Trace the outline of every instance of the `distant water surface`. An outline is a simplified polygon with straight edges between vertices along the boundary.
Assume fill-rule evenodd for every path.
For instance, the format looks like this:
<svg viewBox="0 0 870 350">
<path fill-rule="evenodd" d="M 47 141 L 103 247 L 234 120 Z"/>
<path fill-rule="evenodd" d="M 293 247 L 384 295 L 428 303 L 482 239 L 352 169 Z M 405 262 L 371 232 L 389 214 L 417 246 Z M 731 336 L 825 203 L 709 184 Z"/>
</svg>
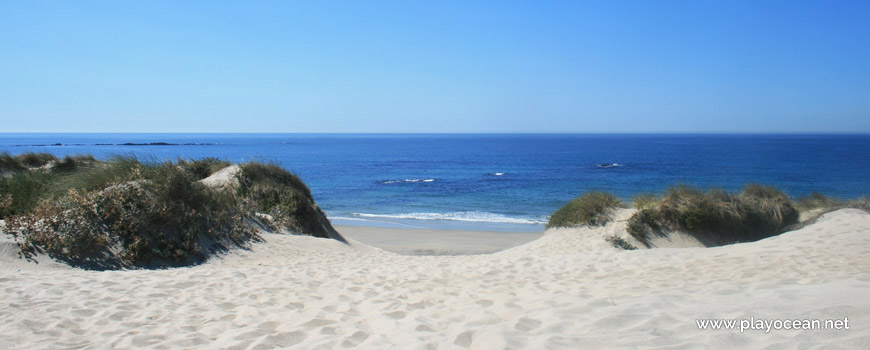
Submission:
<svg viewBox="0 0 870 350">
<path fill-rule="evenodd" d="M 216 157 L 235 162 L 258 160 L 276 163 L 298 174 L 309 186 L 318 203 L 335 223 L 356 225 L 521 231 L 541 231 L 548 215 L 569 200 L 588 190 L 607 190 L 627 200 L 639 192 L 659 192 L 677 183 L 737 190 L 750 181 L 774 185 L 794 197 L 815 192 L 847 198 L 870 195 L 870 135 L 716 135 L 536 134 L 0 134 L 0 153 L 48 152 L 56 155 L 91 154 L 102 160 L 115 155 L 134 155 L 143 159 L 163 160 L 181 158 Z"/>
</svg>

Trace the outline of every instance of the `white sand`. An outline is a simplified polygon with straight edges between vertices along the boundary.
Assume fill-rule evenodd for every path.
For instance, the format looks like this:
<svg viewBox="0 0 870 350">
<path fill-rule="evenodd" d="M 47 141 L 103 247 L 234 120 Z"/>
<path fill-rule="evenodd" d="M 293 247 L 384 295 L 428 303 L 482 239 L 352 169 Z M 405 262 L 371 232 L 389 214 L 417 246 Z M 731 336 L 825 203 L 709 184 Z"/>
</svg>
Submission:
<svg viewBox="0 0 870 350">
<path fill-rule="evenodd" d="M 621 251 L 608 247 L 601 238 L 602 232 L 588 229 L 554 230 L 525 245 L 489 255 L 459 256 L 403 256 L 351 242 L 351 246 L 325 239 L 267 234 L 264 242 L 201 266 L 168 270 L 88 272 L 53 266 L 0 262 L 0 349 L 116 348 L 200 348 L 263 349 L 294 346 L 301 349 L 359 348 L 376 349 L 479 349 L 692 348 L 751 349 L 870 348 L 870 215 L 859 210 L 843 210 L 828 214 L 809 227 L 758 242 L 720 247 Z M 746 330 L 698 330 L 696 318 L 750 318 L 849 319 L 850 330 Z"/>
<path fill-rule="evenodd" d="M 233 188 L 239 186 L 239 174 L 241 171 L 241 167 L 234 163 L 233 165 L 227 166 L 206 178 L 198 181 L 206 186 L 213 188 Z"/>
<path fill-rule="evenodd" d="M 334 226 L 344 237 L 352 239 L 364 244 L 377 247 L 390 252 L 407 255 L 465 255 L 494 253 L 530 242 L 541 237 L 542 233 L 538 232 L 504 232 L 448 230 L 414 229 L 384 228 L 359 226 Z"/>
</svg>

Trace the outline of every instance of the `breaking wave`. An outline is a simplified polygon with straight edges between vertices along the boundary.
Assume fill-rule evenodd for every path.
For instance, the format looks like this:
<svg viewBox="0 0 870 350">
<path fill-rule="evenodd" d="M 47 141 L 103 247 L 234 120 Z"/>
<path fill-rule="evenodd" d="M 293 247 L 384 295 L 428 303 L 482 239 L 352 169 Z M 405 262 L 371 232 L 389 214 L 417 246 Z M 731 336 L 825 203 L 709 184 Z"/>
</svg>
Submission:
<svg viewBox="0 0 870 350">
<path fill-rule="evenodd" d="M 439 213 L 419 213 L 382 214 L 354 213 L 352 215 L 363 218 L 400 219 L 425 220 L 441 220 L 470 222 L 493 223 L 530 224 L 546 224 L 545 218 L 516 217 L 512 217 L 499 214 L 484 212 L 461 212 Z"/>
<path fill-rule="evenodd" d="M 404 179 L 402 180 L 389 180 L 381 182 L 384 184 L 409 183 L 430 183 L 435 181 L 435 179 Z"/>
</svg>

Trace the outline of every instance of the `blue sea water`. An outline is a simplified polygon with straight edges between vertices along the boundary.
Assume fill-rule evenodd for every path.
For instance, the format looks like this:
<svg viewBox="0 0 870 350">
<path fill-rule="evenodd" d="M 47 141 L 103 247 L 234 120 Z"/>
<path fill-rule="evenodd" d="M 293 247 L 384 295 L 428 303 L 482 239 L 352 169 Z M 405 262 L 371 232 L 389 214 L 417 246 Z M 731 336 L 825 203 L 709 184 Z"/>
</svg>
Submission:
<svg viewBox="0 0 870 350">
<path fill-rule="evenodd" d="M 548 215 L 569 200 L 589 190 L 605 190 L 627 199 L 640 192 L 659 192 L 676 183 L 737 190 L 750 181 L 776 186 L 795 198 L 815 192 L 838 197 L 851 198 L 870 195 L 870 135 L 819 135 L 551 134 L 0 134 L 0 153 L 48 152 L 56 155 L 91 154 L 103 160 L 115 155 L 134 155 L 143 159 L 164 160 L 180 158 L 216 157 L 235 162 L 254 160 L 274 162 L 299 175 L 309 186 L 316 200 L 335 224 L 518 231 L 542 231 Z M 127 143 L 148 143 L 163 142 L 169 145 L 123 145 Z"/>
</svg>

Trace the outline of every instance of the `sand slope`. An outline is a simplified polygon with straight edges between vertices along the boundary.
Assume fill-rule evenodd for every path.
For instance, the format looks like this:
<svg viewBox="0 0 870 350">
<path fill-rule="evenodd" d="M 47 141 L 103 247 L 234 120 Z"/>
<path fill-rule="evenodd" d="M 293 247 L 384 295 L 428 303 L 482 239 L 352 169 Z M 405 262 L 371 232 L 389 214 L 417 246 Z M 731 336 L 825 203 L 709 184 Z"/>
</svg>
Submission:
<svg viewBox="0 0 870 350">
<path fill-rule="evenodd" d="M 608 247 L 599 233 L 584 229 L 550 231 L 538 240 L 496 254 L 467 256 L 402 256 L 351 241 L 349 245 L 327 239 L 267 234 L 264 242 L 197 267 L 154 271 L 114 271 L 98 272 L 44 268 L 0 262 L 0 349 L 111 348 L 201 348 L 264 349 L 284 347 L 312 348 L 431 349 L 472 348 L 476 349 L 681 348 L 870 349 L 870 214 L 856 210 L 842 210 L 828 214 L 812 226 L 758 242 L 721 247 L 622 251 Z M 849 318 L 851 330 L 775 331 L 698 330 L 695 318 Z"/>
</svg>

